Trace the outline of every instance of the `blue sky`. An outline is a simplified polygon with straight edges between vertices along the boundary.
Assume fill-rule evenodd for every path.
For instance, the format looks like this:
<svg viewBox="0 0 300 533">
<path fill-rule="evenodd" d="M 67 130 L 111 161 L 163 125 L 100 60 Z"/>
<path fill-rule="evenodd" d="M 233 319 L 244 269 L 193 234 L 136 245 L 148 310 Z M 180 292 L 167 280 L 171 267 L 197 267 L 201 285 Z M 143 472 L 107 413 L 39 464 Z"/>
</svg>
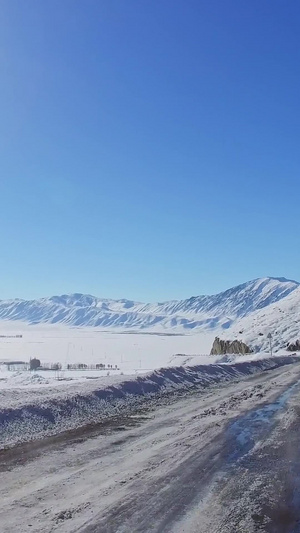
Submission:
<svg viewBox="0 0 300 533">
<path fill-rule="evenodd" d="M 300 255 L 299 238 L 300 155 L 299 142 L 300 47 L 299 40 L 300 6 L 299 1 L 265 0 L 186 0 L 134 0 L 2 0 L 1 5 L 0 36 L 1 81 L 0 116 L 0 219 L 1 229 L 0 298 L 19 297 L 29 298 L 71 292 L 86 292 L 106 297 L 154 301 L 216 292 L 253 278 L 269 275 L 300 279 L 299 266 Z"/>
</svg>

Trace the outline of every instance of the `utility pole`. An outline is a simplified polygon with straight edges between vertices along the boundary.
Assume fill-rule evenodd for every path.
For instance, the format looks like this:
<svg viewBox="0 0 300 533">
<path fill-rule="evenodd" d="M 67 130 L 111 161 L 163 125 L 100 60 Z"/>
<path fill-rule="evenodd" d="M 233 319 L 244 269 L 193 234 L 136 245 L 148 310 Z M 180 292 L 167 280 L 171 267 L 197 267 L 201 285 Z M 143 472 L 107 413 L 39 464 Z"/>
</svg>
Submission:
<svg viewBox="0 0 300 533">
<path fill-rule="evenodd" d="M 270 332 L 267 336 L 267 337 L 269 340 L 270 346 L 270 350 L 271 356 L 272 358 L 273 352 L 272 339 L 272 335 Z"/>
</svg>

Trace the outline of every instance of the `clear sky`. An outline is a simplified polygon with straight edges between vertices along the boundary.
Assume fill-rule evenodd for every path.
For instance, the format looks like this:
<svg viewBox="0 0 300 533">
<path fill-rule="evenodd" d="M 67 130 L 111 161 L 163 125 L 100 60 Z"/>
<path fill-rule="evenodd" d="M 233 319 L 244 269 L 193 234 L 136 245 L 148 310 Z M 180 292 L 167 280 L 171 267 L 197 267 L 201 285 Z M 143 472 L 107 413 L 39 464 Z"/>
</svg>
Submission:
<svg viewBox="0 0 300 533">
<path fill-rule="evenodd" d="M 0 215 L 1 233 L 0 298 L 19 297 L 27 298 L 73 292 L 85 292 L 105 297 L 150 301 L 181 298 L 206 293 L 213 293 L 253 278 L 269 275 L 300 279 L 300 112 L 300 4 L 299 0 L 92 0 L 0 0 L 0 57 L 1 63 L 0 106 Z"/>
</svg>

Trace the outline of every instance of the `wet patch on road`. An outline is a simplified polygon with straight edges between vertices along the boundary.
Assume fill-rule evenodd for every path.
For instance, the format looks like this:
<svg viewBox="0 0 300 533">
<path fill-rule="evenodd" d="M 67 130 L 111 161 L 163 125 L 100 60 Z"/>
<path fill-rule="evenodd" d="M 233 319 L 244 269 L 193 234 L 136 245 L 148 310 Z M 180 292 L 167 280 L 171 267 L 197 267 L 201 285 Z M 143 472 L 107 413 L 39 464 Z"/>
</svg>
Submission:
<svg viewBox="0 0 300 533">
<path fill-rule="evenodd" d="M 287 405 L 295 393 L 299 395 L 300 389 L 299 379 L 272 402 L 251 411 L 240 417 L 229 425 L 226 434 L 226 451 L 223 457 L 224 465 L 224 477 L 220 482 L 220 496 L 223 502 L 231 503 L 231 530 L 272 533 L 300 533 L 300 410 Z M 288 424 L 288 432 L 281 426 L 282 418 L 277 415 L 287 412 L 287 408 L 293 412 L 292 422 Z M 232 476 L 237 481 L 227 485 L 228 479 Z M 226 520 L 224 521 L 224 532 L 229 531 Z"/>
<path fill-rule="evenodd" d="M 300 380 L 298 380 L 280 395 L 274 402 L 267 404 L 262 407 L 255 409 L 240 417 L 229 426 L 227 436 L 230 446 L 230 452 L 226 462 L 235 464 L 254 448 L 258 441 L 265 437 L 277 423 L 276 414 L 282 410 L 286 405 L 291 395 L 300 389 Z"/>
</svg>

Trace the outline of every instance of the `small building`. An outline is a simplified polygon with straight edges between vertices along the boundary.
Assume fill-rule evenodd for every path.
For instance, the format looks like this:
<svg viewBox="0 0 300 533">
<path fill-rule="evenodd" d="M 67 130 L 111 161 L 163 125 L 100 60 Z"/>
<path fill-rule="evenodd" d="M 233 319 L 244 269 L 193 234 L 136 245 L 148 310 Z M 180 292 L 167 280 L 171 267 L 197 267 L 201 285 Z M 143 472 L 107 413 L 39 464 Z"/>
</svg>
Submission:
<svg viewBox="0 0 300 533">
<path fill-rule="evenodd" d="M 9 371 L 26 370 L 30 369 L 29 368 L 29 363 L 28 363 L 24 361 L 16 360 L 0 360 L 0 365 L 4 367 Z"/>
</svg>

